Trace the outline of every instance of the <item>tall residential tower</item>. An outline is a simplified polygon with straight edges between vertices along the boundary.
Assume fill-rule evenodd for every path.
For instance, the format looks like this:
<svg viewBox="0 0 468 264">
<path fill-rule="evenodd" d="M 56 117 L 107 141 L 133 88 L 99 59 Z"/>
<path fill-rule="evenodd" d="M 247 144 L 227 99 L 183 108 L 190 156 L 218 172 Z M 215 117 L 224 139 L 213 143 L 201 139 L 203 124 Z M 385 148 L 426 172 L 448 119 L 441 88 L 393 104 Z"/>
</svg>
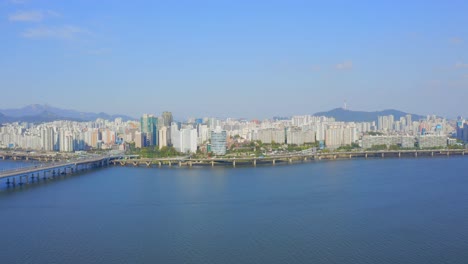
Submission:
<svg viewBox="0 0 468 264">
<path fill-rule="evenodd" d="M 158 124 L 157 119 L 158 118 L 153 115 L 149 114 L 144 114 L 141 118 L 140 122 L 141 128 L 141 132 L 146 134 L 146 141 L 145 146 L 153 146 L 158 145 L 158 132 L 157 128 Z"/>
</svg>

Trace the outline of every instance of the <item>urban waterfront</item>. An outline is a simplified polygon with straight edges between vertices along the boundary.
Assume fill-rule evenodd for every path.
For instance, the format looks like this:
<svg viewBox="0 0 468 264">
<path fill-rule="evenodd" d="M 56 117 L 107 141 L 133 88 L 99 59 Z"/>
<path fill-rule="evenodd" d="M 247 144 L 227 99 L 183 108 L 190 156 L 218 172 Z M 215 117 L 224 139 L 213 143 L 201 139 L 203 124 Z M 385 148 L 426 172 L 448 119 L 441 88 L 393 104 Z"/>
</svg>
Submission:
<svg viewBox="0 0 468 264">
<path fill-rule="evenodd" d="M 322 161 L 291 165 L 250 168 L 149 168 L 113 167 L 89 171 L 85 173 L 64 176 L 59 179 L 21 187 L 9 188 L 2 184 L 0 192 L 1 260 L 5 263 L 465 263 L 468 258 L 468 225 L 468 177 L 465 157 L 423 158 Z M 22 162 L 0 161 L 0 169 L 17 168 Z"/>
</svg>

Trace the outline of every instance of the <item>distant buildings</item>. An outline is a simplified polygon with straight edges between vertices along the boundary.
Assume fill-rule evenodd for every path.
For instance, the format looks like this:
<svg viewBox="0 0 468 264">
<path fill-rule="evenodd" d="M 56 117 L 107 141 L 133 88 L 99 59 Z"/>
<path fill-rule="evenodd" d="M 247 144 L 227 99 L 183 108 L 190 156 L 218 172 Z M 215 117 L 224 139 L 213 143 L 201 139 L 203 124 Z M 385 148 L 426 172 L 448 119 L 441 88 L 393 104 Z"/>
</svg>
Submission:
<svg viewBox="0 0 468 264">
<path fill-rule="evenodd" d="M 286 136 L 286 143 L 288 144 L 299 145 L 303 145 L 307 143 L 314 143 L 315 141 L 315 132 L 312 130 L 308 130 L 304 131 L 301 129 L 293 127 L 291 127 L 287 129 Z"/>
<path fill-rule="evenodd" d="M 224 155 L 226 154 L 227 134 L 225 130 L 222 130 L 220 126 L 219 126 L 215 128 L 217 129 L 211 131 L 211 150 L 213 154 L 218 155 Z"/>
<path fill-rule="evenodd" d="M 163 112 L 160 118 L 160 120 L 159 125 L 169 127 L 173 121 L 173 117 L 171 112 L 166 111 L 164 112 Z"/>
<path fill-rule="evenodd" d="M 198 149 L 212 152 L 216 155 L 226 155 L 228 146 L 233 146 L 240 154 L 250 147 L 252 141 L 260 141 L 265 144 L 278 143 L 284 151 L 284 145 L 303 145 L 318 142 L 321 147 L 333 149 L 358 143 L 365 149 L 383 145 L 387 147 L 412 148 L 418 146 L 422 148 L 446 147 L 448 135 L 456 135 L 457 139 L 468 142 L 468 124 L 460 118 L 455 127 L 451 122 L 436 116 L 431 116 L 418 120 L 413 120 L 410 114 L 395 120 L 393 116 L 382 116 L 372 122 L 338 122 L 333 118 L 321 116 L 302 115 L 289 118 L 266 119 L 262 121 L 231 118 L 222 120 L 217 118 L 191 118 L 185 122 L 174 122 L 171 112 L 163 112 L 160 117 L 150 114 L 143 114 L 139 121 L 127 121 L 117 118 L 113 121 L 101 119 L 91 122 L 58 121 L 40 124 L 22 123 L 11 123 L 0 126 L 0 148 L 18 148 L 27 150 L 60 151 L 66 152 L 95 149 L 125 149 L 126 144 L 133 144 L 137 148 L 152 146 L 160 148 L 173 146 L 177 151 L 184 153 L 195 153 Z M 450 145 L 460 145 L 452 139 Z"/>
<path fill-rule="evenodd" d="M 146 135 L 145 133 L 137 132 L 136 131 L 134 140 L 135 144 L 136 149 L 137 148 L 141 148 L 145 146 L 146 139 Z"/>
<path fill-rule="evenodd" d="M 55 148 L 55 132 L 53 128 L 51 127 L 46 127 L 41 130 L 42 148 L 42 150 L 47 151 L 53 151 Z"/>
<path fill-rule="evenodd" d="M 163 136 L 164 142 L 160 142 L 159 147 L 160 145 L 160 148 L 164 146 L 170 146 L 172 145 L 171 136 L 171 130 L 169 129 L 173 121 L 173 117 L 171 112 L 166 111 L 164 112 L 163 112 L 159 119 L 159 124 L 158 122 L 160 133 L 163 127 L 166 127 L 165 131 L 165 135 Z"/>
<path fill-rule="evenodd" d="M 159 141 L 158 139 L 159 144 L 159 148 L 160 150 L 163 146 L 164 147 L 168 146 L 169 142 L 168 141 L 168 135 L 170 130 L 168 130 L 166 126 L 162 126 L 159 131 Z"/>
<path fill-rule="evenodd" d="M 417 141 L 419 148 L 426 148 L 443 147 L 447 147 L 447 136 L 431 135 L 421 135 L 417 137 Z"/>
<path fill-rule="evenodd" d="M 379 135 L 375 136 L 369 135 L 363 135 L 361 143 L 361 147 L 365 149 L 369 149 L 378 146 L 384 146 L 384 145 L 388 148 L 392 146 L 397 146 L 403 148 L 414 148 L 415 146 L 415 139 L 413 136 L 397 135 Z"/>
<path fill-rule="evenodd" d="M 378 130 L 382 131 L 386 131 L 394 129 L 393 128 L 394 120 L 394 116 L 392 115 L 388 115 L 390 116 L 379 116 L 378 119 Z"/>
<path fill-rule="evenodd" d="M 456 127 L 456 131 L 457 139 L 468 143 L 468 124 L 465 120 L 460 117 L 459 117 L 457 121 Z"/>
<path fill-rule="evenodd" d="M 149 114 L 145 114 L 141 117 L 140 122 L 141 128 L 141 132 L 146 134 L 146 139 L 145 146 L 153 146 L 158 145 L 158 137 L 157 122 L 157 118 L 153 115 Z"/>
<path fill-rule="evenodd" d="M 256 131 L 253 131 L 252 139 L 261 141 L 263 143 L 270 144 L 275 143 L 284 144 L 286 139 L 285 130 L 283 129 L 267 128 L 265 129 L 260 129 Z"/>
<path fill-rule="evenodd" d="M 173 126 L 171 128 L 172 139 L 173 147 L 174 147 L 176 151 L 184 153 L 195 153 L 197 149 L 197 130 L 189 127 L 183 128 L 179 130 L 177 126 L 173 122 Z"/>
<path fill-rule="evenodd" d="M 327 148 L 336 148 L 341 146 L 350 145 L 357 140 L 357 136 L 356 129 L 354 126 L 339 124 L 333 124 L 329 125 L 325 132 L 325 144 Z"/>
</svg>

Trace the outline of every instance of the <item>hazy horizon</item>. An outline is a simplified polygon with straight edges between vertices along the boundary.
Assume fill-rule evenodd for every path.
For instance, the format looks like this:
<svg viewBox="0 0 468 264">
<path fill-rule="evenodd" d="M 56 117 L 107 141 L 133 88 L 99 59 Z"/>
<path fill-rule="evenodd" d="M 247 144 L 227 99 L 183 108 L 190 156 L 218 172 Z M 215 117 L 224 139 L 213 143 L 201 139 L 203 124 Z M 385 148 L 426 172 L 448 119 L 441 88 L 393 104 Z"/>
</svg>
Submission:
<svg viewBox="0 0 468 264">
<path fill-rule="evenodd" d="M 330 1 L 323 3 L 296 1 L 253 2 L 249 1 L 223 2 L 215 1 L 166 3 L 149 1 L 119 2 L 111 1 L 61 1 L 7 0 L 0 3 L 1 57 L 0 85 L 2 89 L 2 109 L 19 108 L 31 104 L 48 104 L 55 107 L 88 112 L 101 112 L 139 117 L 143 113 L 158 113 L 171 110 L 176 117 L 206 116 L 260 118 L 309 114 L 341 107 L 346 99 L 350 110 L 371 111 L 394 109 L 421 115 L 433 114 L 453 118 L 459 115 L 468 116 L 468 109 L 462 109 L 468 97 L 467 18 L 468 3 L 463 1 L 442 2 L 420 1 L 398 4 L 392 1 L 375 2 L 367 1 Z"/>
<path fill-rule="evenodd" d="M 260 117 L 262 116 L 230 116 L 229 113 L 225 113 L 216 115 L 206 116 L 197 115 L 196 112 L 193 113 L 189 116 L 179 116 L 176 111 L 175 113 L 169 109 L 163 110 L 172 112 L 176 121 L 181 121 L 186 120 L 190 118 L 199 118 L 212 117 L 224 119 L 227 118 L 241 119 L 254 120 L 258 120 L 271 119 L 275 117 L 286 117 L 291 118 L 292 116 L 309 115 L 314 115 L 318 114 L 322 112 L 328 112 L 337 109 L 343 109 L 351 111 L 366 112 L 372 112 L 391 111 L 393 110 L 400 111 L 414 115 L 426 116 L 431 115 L 435 115 L 443 117 L 449 119 L 456 119 L 456 117 L 436 115 L 435 113 L 429 114 L 412 113 L 399 109 L 392 108 L 386 109 L 378 109 L 374 111 L 363 111 L 358 109 L 354 109 L 344 108 L 344 104 L 342 107 L 338 107 L 331 109 L 320 111 L 312 113 L 297 113 L 290 115 L 284 115 L 280 114 L 268 116 Z M 119 115 L 133 118 L 136 120 L 140 118 L 144 114 L 153 114 L 159 116 L 162 112 L 153 112 L 141 113 L 137 116 L 133 116 L 125 113 L 111 113 L 102 111 L 94 112 L 86 110 L 82 110 L 69 108 L 64 108 L 58 107 L 54 105 L 48 104 L 32 104 L 30 105 L 26 105 L 22 107 L 8 108 L 0 109 L 0 114 L 6 111 L 26 109 L 25 108 L 40 106 L 40 107 L 45 106 L 53 108 L 57 108 L 61 110 L 82 112 L 85 113 L 104 113 L 110 115 L 119 116 Z M 6 116 L 14 117 L 13 115 L 6 114 Z M 22 115 L 16 114 L 14 116 L 26 116 Z"/>
</svg>

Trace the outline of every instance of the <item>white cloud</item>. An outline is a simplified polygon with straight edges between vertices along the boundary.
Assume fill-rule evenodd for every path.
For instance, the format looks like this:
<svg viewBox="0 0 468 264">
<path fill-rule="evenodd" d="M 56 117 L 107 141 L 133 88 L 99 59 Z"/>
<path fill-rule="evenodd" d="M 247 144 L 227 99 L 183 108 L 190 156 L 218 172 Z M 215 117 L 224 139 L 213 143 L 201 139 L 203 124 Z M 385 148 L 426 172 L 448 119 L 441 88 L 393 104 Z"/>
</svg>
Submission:
<svg viewBox="0 0 468 264">
<path fill-rule="evenodd" d="M 454 37 L 450 39 L 450 43 L 455 44 L 459 44 L 463 43 L 463 40 L 461 38 L 457 37 Z"/>
<path fill-rule="evenodd" d="M 38 10 L 34 10 L 32 11 L 20 11 L 13 14 L 9 15 L 8 20 L 14 22 L 41 22 L 44 18 L 49 17 L 57 17 L 61 15 L 51 10 L 44 11 Z"/>
<path fill-rule="evenodd" d="M 51 27 L 42 27 L 32 28 L 25 31 L 20 35 L 26 38 L 36 39 L 47 38 L 54 38 L 59 39 L 70 40 L 75 38 L 81 34 L 89 32 L 77 26 L 69 25 L 63 25 L 65 26 Z"/>
<path fill-rule="evenodd" d="M 458 69 L 464 68 L 468 68 L 468 63 L 458 62 L 453 66 Z"/>
<path fill-rule="evenodd" d="M 344 61 L 344 62 L 336 64 L 335 67 L 338 70 L 348 70 L 353 68 L 353 64 L 352 61 Z"/>
</svg>

